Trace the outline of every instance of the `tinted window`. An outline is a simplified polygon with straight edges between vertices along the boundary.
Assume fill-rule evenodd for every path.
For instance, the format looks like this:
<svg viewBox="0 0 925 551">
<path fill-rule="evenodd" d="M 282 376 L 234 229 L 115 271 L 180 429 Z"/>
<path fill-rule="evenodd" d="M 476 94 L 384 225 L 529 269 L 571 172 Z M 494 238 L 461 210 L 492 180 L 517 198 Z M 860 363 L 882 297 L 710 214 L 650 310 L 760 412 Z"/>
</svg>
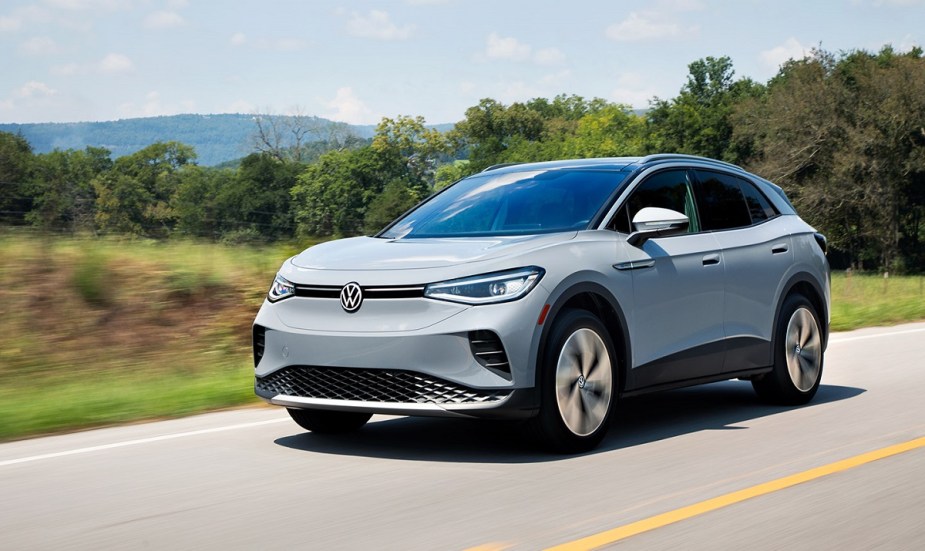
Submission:
<svg viewBox="0 0 925 551">
<path fill-rule="evenodd" d="M 633 192 L 629 199 L 619 211 L 611 225 L 612 228 L 625 233 L 631 233 L 631 220 L 643 207 L 657 207 L 669 209 L 685 214 L 691 221 L 687 231 L 692 232 L 699 231 L 698 218 L 686 170 L 672 170 L 655 174 L 646 178 Z"/>
<path fill-rule="evenodd" d="M 698 197 L 703 229 L 708 230 L 720 230 L 747 226 L 751 224 L 751 217 L 739 185 L 739 180 L 735 177 L 720 173 L 701 171 L 696 171 L 696 175 L 699 181 L 698 192 Z"/>
<path fill-rule="evenodd" d="M 751 183 L 740 178 L 738 181 L 746 202 L 751 218 L 753 224 L 763 221 L 778 214 L 764 195 Z"/>
<path fill-rule="evenodd" d="M 572 170 L 546 170 L 538 171 L 499 173 L 484 173 L 462 180 L 419 206 L 379 235 L 385 238 L 407 238 L 504 235 L 520 235 L 582 229 L 586 228 L 592 218 L 615 191 L 626 175 L 615 172 Z"/>
</svg>

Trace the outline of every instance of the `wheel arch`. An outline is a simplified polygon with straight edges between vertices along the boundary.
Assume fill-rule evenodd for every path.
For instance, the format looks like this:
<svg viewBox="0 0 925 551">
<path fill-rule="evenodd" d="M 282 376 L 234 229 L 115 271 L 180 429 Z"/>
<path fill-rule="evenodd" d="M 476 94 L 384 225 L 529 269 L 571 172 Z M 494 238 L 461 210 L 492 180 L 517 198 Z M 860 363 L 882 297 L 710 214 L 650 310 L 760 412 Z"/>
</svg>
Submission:
<svg viewBox="0 0 925 551">
<path fill-rule="evenodd" d="M 573 285 L 562 292 L 550 306 L 549 311 L 544 322 L 536 353 L 534 376 L 535 387 L 540 390 L 542 383 L 542 368 L 544 364 L 548 339 L 557 316 L 566 309 L 580 309 L 588 311 L 598 317 L 607 330 L 615 350 L 618 369 L 618 394 L 623 392 L 628 377 L 631 357 L 631 346 L 625 314 L 619 303 L 607 289 L 601 285 L 593 282 L 583 282 Z"/>
<path fill-rule="evenodd" d="M 776 307 L 773 325 L 772 340 L 772 350 L 776 350 L 776 329 L 780 321 L 780 317 L 783 306 L 789 296 L 796 293 L 803 295 L 812 304 L 820 318 L 821 331 L 823 339 L 823 351 L 827 346 L 829 331 L 829 314 L 824 292 L 821 285 L 808 273 L 802 272 L 792 276 L 783 287 Z"/>
</svg>

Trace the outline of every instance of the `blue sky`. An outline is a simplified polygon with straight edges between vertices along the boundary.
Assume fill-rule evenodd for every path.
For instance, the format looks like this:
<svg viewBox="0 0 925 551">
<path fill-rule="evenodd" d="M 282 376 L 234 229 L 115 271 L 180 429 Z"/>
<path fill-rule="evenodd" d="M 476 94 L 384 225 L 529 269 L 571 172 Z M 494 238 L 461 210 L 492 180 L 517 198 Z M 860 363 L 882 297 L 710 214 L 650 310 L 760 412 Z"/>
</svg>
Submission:
<svg viewBox="0 0 925 551">
<path fill-rule="evenodd" d="M 925 0 L 760 1 L 744 0 L 552 1 L 474 0 L 314 1 L 99 0 L 4 0 L 0 5 L 0 122 L 77 122 L 187 113 L 304 113 L 352 123 L 376 123 L 382 116 L 423 115 L 429 123 L 455 122 L 481 98 L 492 97 L 505 103 L 566 93 L 646 107 L 651 97 L 673 98 L 685 81 L 688 63 L 705 56 L 731 56 L 737 74 L 765 82 L 789 57 L 800 57 L 818 45 L 830 51 L 857 49 L 877 50 L 887 43 L 902 51 L 925 42 Z"/>
</svg>

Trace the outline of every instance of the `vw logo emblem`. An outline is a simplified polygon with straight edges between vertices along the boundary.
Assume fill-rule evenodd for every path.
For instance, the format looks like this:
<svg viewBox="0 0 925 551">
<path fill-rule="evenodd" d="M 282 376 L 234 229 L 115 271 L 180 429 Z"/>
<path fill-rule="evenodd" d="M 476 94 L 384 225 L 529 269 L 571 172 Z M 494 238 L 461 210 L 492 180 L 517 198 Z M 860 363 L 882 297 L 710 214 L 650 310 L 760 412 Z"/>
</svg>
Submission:
<svg viewBox="0 0 925 551">
<path fill-rule="evenodd" d="M 350 282 L 343 287 L 340 293 L 340 301 L 344 310 L 349 313 L 353 313 L 359 309 L 363 301 L 362 289 L 358 283 L 354 282 Z"/>
</svg>

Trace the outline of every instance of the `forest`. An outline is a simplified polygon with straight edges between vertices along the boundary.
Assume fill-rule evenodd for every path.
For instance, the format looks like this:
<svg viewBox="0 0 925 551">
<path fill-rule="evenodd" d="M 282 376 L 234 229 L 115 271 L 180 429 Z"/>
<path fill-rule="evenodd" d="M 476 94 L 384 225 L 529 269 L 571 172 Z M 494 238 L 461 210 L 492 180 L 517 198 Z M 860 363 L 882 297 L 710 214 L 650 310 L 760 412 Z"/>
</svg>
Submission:
<svg viewBox="0 0 925 551">
<path fill-rule="evenodd" d="M 896 273 L 925 273 L 925 58 L 920 47 L 901 53 L 886 47 L 877 52 L 859 50 L 835 53 L 816 49 L 808 58 L 787 62 L 766 84 L 736 75 L 729 57 L 708 57 L 690 63 L 686 82 L 674 99 L 653 98 L 643 114 L 604 99 L 564 95 L 506 104 L 483 98 L 450 130 L 443 132 L 427 126 L 422 116 L 383 117 L 371 139 L 355 136 L 342 124 L 323 129 L 300 125 L 298 117 L 254 117 L 253 151 L 234 165 L 215 167 L 199 166 L 195 149 L 179 141 L 156 142 L 136 152 L 115 158 L 110 150 L 92 147 L 37 153 L 22 135 L 0 131 L 0 227 L 27 226 L 54 233 L 131 235 L 156 239 L 199 238 L 232 244 L 326 238 L 373 233 L 432 192 L 494 164 L 585 157 L 627 156 L 672 151 L 733 162 L 782 186 L 804 218 L 828 236 L 833 267 Z"/>
</svg>

